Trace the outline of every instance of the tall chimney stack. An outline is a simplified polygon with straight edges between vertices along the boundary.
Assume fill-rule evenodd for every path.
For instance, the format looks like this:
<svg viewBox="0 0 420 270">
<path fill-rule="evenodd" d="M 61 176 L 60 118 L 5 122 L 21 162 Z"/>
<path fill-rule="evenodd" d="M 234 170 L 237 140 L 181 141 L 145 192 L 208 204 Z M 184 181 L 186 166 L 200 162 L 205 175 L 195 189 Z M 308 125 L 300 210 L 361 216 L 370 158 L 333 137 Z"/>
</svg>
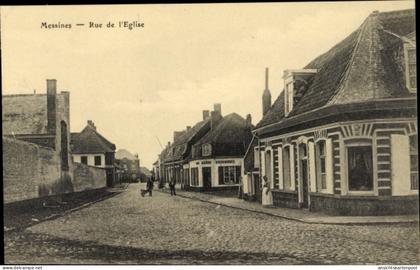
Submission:
<svg viewBox="0 0 420 270">
<path fill-rule="evenodd" d="M 265 70 L 265 89 L 263 93 L 262 102 L 262 108 L 263 116 L 266 114 L 271 107 L 271 94 L 269 88 L 268 82 L 269 78 L 269 71 L 267 67 Z"/>
<path fill-rule="evenodd" d="M 92 120 L 88 120 L 87 123 L 87 124 L 95 130 L 96 130 L 96 127 L 93 121 Z"/>
<path fill-rule="evenodd" d="M 210 117 L 210 113 L 209 110 L 203 110 L 203 120 L 205 120 L 209 118 Z"/>
<path fill-rule="evenodd" d="M 47 132 L 53 134 L 57 133 L 56 132 L 56 99 L 57 85 L 57 81 L 54 79 L 47 79 Z"/>
<path fill-rule="evenodd" d="M 221 116 L 221 104 L 219 103 L 215 103 L 214 106 L 214 111 L 218 112 Z"/>
<path fill-rule="evenodd" d="M 246 119 L 246 125 L 247 127 L 251 127 L 252 125 L 252 119 L 251 114 L 247 114 Z"/>
</svg>

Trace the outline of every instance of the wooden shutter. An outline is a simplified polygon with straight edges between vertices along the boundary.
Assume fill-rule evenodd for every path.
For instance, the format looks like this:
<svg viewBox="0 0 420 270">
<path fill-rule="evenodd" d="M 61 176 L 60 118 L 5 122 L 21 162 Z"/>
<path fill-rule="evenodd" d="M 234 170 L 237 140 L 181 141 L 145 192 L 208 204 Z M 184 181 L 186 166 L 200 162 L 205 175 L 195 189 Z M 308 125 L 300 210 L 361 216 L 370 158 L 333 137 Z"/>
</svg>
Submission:
<svg viewBox="0 0 420 270">
<path fill-rule="evenodd" d="M 235 183 L 238 184 L 240 179 L 241 173 L 241 166 L 235 166 L 235 175 L 236 173 L 235 177 L 236 177 L 235 179 Z"/>
<path fill-rule="evenodd" d="M 333 171 L 333 153 L 332 140 L 333 139 L 329 138 L 326 141 L 325 154 L 326 176 L 327 192 L 333 194 L 334 192 L 334 182 Z"/>
<path fill-rule="evenodd" d="M 309 150 L 308 154 L 309 164 L 309 172 L 310 190 L 311 192 L 315 192 L 317 191 L 316 184 L 316 176 L 315 153 L 315 147 L 314 142 L 308 142 L 308 146 Z"/>
<path fill-rule="evenodd" d="M 219 181 L 219 185 L 220 185 L 224 184 L 223 179 L 223 167 L 221 166 L 219 167 L 218 168 Z"/>
<path fill-rule="evenodd" d="M 290 176 L 291 186 L 290 184 L 291 190 L 295 190 L 296 186 L 295 179 L 295 149 L 294 145 L 291 145 L 290 148 L 290 163 L 289 161 L 290 167 Z"/>
<path fill-rule="evenodd" d="M 279 189 L 284 189 L 283 174 L 283 156 L 282 147 L 278 147 L 278 164 L 279 182 Z"/>
<path fill-rule="evenodd" d="M 402 195 L 406 195 L 410 194 L 410 160 L 409 137 L 405 135 L 393 134 L 391 136 L 391 149 L 392 187 L 392 195 L 395 196 Z"/>
</svg>

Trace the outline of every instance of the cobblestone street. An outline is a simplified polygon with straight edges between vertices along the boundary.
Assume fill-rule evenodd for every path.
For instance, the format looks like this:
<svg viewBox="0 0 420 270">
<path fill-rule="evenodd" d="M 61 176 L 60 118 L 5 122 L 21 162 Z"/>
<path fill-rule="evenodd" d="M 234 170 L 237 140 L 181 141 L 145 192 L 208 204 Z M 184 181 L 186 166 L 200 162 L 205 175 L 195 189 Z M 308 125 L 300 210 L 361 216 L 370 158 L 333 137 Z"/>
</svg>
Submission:
<svg viewBox="0 0 420 270">
<path fill-rule="evenodd" d="M 42 264 L 201 264 L 419 264 L 419 231 L 418 224 L 406 224 L 355 226 L 309 224 L 212 204 L 195 200 L 171 196 L 156 190 L 151 197 L 141 197 L 139 191 L 141 184 L 131 184 L 125 192 L 59 218 L 39 223 L 21 232 L 5 232 L 5 263 L 10 264 L 37 263 Z"/>
</svg>

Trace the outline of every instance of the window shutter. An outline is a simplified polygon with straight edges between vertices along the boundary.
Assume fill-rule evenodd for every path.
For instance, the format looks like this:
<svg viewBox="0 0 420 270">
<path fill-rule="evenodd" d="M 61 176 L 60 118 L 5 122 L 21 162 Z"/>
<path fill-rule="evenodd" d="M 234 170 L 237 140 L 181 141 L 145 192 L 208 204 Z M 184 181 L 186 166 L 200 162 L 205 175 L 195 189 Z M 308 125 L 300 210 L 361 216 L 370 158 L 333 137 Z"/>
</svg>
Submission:
<svg viewBox="0 0 420 270">
<path fill-rule="evenodd" d="M 410 193 L 410 162 L 409 141 L 409 137 L 405 135 L 393 134 L 391 136 L 391 155 L 392 177 L 392 195 L 395 196 L 402 195 L 406 195 Z"/>
<path fill-rule="evenodd" d="M 326 141 L 325 156 L 326 164 L 325 162 L 326 168 L 326 176 L 327 188 L 327 192 L 332 194 L 334 189 L 333 176 L 333 156 L 332 139 L 330 138 L 329 137 Z"/>
<path fill-rule="evenodd" d="M 309 172 L 310 190 L 311 192 L 315 192 L 317 191 L 316 184 L 316 174 L 315 155 L 315 147 L 314 142 L 309 142 L 308 145 L 309 151 L 308 155 L 309 153 L 308 159 L 309 157 Z"/>
<path fill-rule="evenodd" d="M 261 151 L 260 154 L 261 152 L 260 156 L 261 160 L 261 180 L 264 175 L 265 177 L 265 151 Z"/>
<path fill-rule="evenodd" d="M 238 184 L 240 180 L 241 172 L 241 166 L 235 166 L 236 174 L 236 176 L 235 183 Z"/>
<path fill-rule="evenodd" d="M 291 190 L 295 190 L 296 183 L 295 182 L 295 149 L 294 145 L 291 145 L 290 150 L 290 172 Z"/>
<path fill-rule="evenodd" d="M 222 185 L 223 183 L 223 167 L 219 166 L 221 167 L 218 167 L 219 181 L 219 185 Z"/>
<path fill-rule="evenodd" d="M 283 156 L 282 147 L 278 147 L 278 164 L 279 182 L 279 189 L 283 190 L 284 189 L 283 176 Z"/>
</svg>

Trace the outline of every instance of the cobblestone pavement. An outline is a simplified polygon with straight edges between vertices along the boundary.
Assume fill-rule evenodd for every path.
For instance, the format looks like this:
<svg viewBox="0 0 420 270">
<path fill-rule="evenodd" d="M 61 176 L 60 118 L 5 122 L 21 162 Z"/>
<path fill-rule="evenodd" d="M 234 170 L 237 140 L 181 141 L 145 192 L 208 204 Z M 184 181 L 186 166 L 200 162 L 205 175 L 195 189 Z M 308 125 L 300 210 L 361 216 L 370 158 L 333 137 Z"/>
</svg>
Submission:
<svg viewBox="0 0 420 270">
<path fill-rule="evenodd" d="M 152 197 L 141 197 L 139 193 L 140 184 L 133 184 L 123 193 L 62 217 L 37 224 L 19 233 L 15 232 L 5 233 L 5 262 L 9 264 L 35 263 L 44 264 L 209 264 L 419 264 L 419 224 L 405 224 L 356 226 L 307 224 L 270 216 L 169 195 L 161 192 L 154 192 Z"/>
</svg>

